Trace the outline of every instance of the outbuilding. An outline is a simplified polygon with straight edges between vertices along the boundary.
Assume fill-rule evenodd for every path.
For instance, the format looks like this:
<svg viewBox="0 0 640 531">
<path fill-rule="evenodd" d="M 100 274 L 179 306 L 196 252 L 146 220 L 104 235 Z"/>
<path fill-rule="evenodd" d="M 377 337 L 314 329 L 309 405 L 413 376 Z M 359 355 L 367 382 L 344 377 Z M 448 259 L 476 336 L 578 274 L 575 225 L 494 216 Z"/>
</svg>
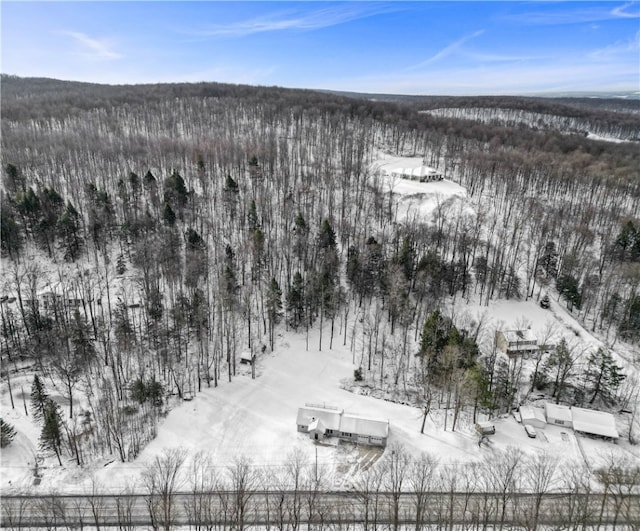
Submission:
<svg viewBox="0 0 640 531">
<path fill-rule="evenodd" d="M 574 431 L 589 435 L 600 437 L 607 439 L 617 440 L 619 437 L 614 417 L 610 413 L 575 407 L 571 407 L 573 426 Z"/>
<path fill-rule="evenodd" d="M 251 351 L 242 351 L 240 355 L 240 363 L 243 364 L 247 364 L 251 365 L 253 363 L 254 357 Z"/>
<path fill-rule="evenodd" d="M 548 424 L 557 425 L 570 428 L 573 427 L 572 414 L 570 407 L 563 405 L 545 402 L 545 406 L 546 420 Z"/>
<path fill-rule="evenodd" d="M 522 421 L 522 425 L 529 425 L 538 428 L 542 429 L 546 427 L 546 422 L 544 410 L 540 408 L 528 406 L 520 406 L 519 411 Z"/>
</svg>

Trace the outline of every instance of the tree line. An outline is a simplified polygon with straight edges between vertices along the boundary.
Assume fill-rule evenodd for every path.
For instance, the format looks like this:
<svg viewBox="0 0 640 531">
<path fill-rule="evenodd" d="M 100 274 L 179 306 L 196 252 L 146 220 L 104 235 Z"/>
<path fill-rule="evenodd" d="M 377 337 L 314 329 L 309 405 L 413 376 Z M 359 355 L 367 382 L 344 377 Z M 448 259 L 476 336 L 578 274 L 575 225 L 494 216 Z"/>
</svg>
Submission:
<svg viewBox="0 0 640 531">
<path fill-rule="evenodd" d="M 467 529 L 535 529 L 551 524 L 563 529 L 577 530 L 606 525 L 621 529 L 634 529 L 638 522 L 636 487 L 640 478 L 640 470 L 635 462 L 620 463 L 609 457 L 595 471 L 574 463 L 563 467 L 558 465 L 558 458 L 544 453 L 528 456 L 515 448 L 489 454 L 478 462 L 461 464 L 444 462 L 429 454 L 411 455 L 401 446 L 395 445 L 377 463 L 357 475 L 347 492 L 336 492 L 332 487 L 332 471 L 321 464 L 313 463 L 300 451 L 293 450 L 281 465 L 264 468 L 254 466 L 248 458 L 240 456 L 226 466 L 217 466 L 206 452 L 199 452 L 189 462 L 183 449 L 169 449 L 149 462 L 139 485 L 127 487 L 118 495 L 104 493 L 99 483 L 94 482 L 91 491 L 82 497 L 52 495 L 39 498 L 35 509 L 50 527 L 68 525 L 101 527 L 107 521 L 132 530 L 144 520 L 155 530 L 170 530 L 180 525 L 194 530 L 233 529 L 243 530 L 258 525 L 276 529 L 299 529 L 306 524 L 322 529 L 351 529 L 356 525 L 365 529 L 404 529 L 408 523 L 416 529 L 428 529 L 435 525 L 449 529 L 462 525 Z M 26 496 L 8 500 L 3 510 L 3 521 L 8 529 L 18 529 L 26 522 L 31 499 Z"/>
</svg>

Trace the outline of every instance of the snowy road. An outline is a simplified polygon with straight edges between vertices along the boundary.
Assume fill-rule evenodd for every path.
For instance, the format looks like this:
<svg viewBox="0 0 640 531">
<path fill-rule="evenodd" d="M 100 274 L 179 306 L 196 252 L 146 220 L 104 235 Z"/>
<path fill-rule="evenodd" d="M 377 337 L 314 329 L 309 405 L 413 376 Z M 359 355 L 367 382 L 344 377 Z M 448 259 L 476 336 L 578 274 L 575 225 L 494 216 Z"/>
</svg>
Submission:
<svg viewBox="0 0 640 531">
<path fill-rule="evenodd" d="M 251 526 L 275 525 L 368 523 L 373 526 L 398 523 L 441 524 L 479 524 L 483 526 L 499 524 L 529 528 L 537 520 L 537 525 L 553 525 L 584 523 L 591 525 L 613 525 L 620 529 L 636 529 L 640 521 L 640 495 L 603 498 L 602 494 L 548 494 L 541 499 L 536 519 L 536 496 L 532 494 L 506 495 L 499 493 L 425 493 L 421 499 L 415 493 L 369 492 L 263 491 L 259 492 L 214 492 L 195 495 L 182 493 L 166 499 L 141 495 L 105 496 L 55 496 L 35 497 L 3 496 L 1 527 L 11 529 L 47 527 L 117 526 L 214 525 L 240 529 Z"/>
</svg>

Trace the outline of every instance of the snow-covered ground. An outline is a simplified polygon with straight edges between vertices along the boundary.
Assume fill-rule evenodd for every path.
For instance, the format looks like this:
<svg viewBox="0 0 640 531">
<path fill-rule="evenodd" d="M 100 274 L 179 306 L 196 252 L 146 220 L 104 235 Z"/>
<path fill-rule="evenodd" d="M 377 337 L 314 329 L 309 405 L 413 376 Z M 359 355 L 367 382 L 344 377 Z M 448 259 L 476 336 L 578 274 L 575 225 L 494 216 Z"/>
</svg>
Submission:
<svg viewBox="0 0 640 531">
<path fill-rule="evenodd" d="M 347 411 L 390 421 L 390 443 L 399 442 L 411 453 L 430 452 L 443 463 L 476 461 L 497 450 L 514 445 L 528 453 L 547 451 L 568 460 L 583 460 L 585 455 L 592 463 L 609 452 L 639 452 L 622 440 L 619 445 L 581 438 L 582 444 L 578 444 L 575 435 L 568 429 L 563 436 L 554 426 L 541 431 L 537 439 L 529 439 L 521 426 L 510 416 L 494 420 L 497 430 L 490 445 L 479 446 L 469 419 L 462 420 L 456 432 L 443 431 L 443 411 L 435 411 L 427 420 L 424 434 L 420 434 L 422 411 L 416 407 L 388 402 L 346 390 L 353 379 L 353 354 L 338 338 L 334 338 L 334 349 L 318 351 L 318 330 L 310 335 L 308 352 L 304 334 L 289 333 L 279 338 L 274 352 L 261 355 L 257 362 L 256 378 L 252 380 L 249 368 L 245 365 L 231 383 L 221 381 L 219 387 L 206 389 L 189 402 L 176 403 L 166 418 L 161 421 L 157 436 L 135 461 L 129 463 L 107 460 L 79 469 L 66 457 L 63 467 L 58 467 L 55 457 L 48 456 L 40 464 L 41 482 L 37 491 L 81 492 L 90 489 L 94 480 L 105 490 L 113 492 L 138 483 L 145 464 L 168 448 L 182 447 L 188 451 L 189 459 L 200 450 L 207 451 L 221 468 L 229 465 L 234 457 L 245 456 L 259 467 L 279 467 L 286 463 L 293 449 L 298 448 L 308 456 L 308 463 L 314 462 L 316 450 L 318 462 L 326 466 L 336 486 L 347 486 L 352 478 L 353 471 L 364 454 L 351 444 L 315 444 L 306 435 L 296 432 L 296 409 L 308 402 L 337 406 Z M 14 425 L 18 433 L 13 443 L 2 451 L 0 490 L 7 492 L 32 486 L 39 429 L 30 417 L 25 416 L 21 395 L 22 389 L 28 394 L 31 384 L 25 375 L 12 380 L 16 408 L 11 410 L 7 387 L 2 388 L 2 417 Z"/>
<path fill-rule="evenodd" d="M 383 189 L 396 195 L 398 207 L 397 219 L 417 219 L 421 221 L 430 221 L 433 213 L 438 207 L 456 208 L 463 212 L 473 212 L 466 201 L 468 191 L 463 187 L 449 180 L 438 181 L 423 183 L 393 176 L 392 172 L 410 168 L 418 168 L 423 165 L 422 157 L 403 157 L 387 155 L 381 153 L 379 158 L 372 163 L 373 174 L 382 179 Z"/>
<path fill-rule="evenodd" d="M 336 333 L 333 350 L 327 350 L 329 325 L 324 332 L 323 351 L 318 351 L 318 329 L 310 333 L 308 351 L 305 335 L 291 332 L 278 336 L 274 352 L 258 356 L 255 380 L 247 366 L 239 366 L 239 373 L 230 384 L 222 379 L 217 388 L 205 389 L 189 402 L 173 402 L 169 415 L 160 422 L 157 436 L 132 463 L 119 463 L 115 455 L 80 469 L 67 457 L 60 468 L 54 456 L 41 454 L 38 448 L 40 428 L 24 410 L 24 403 L 28 408 L 32 373 L 11 374 L 15 408 L 11 407 L 8 389 L 4 382 L 0 392 L 0 415 L 15 427 L 18 433 L 12 444 L 0 452 L 0 491 L 5 492 L 32 487 L 41 491 L 83 492 L 97 482 L 103 489 L 117 492 L 137 483 L 147 463 L 166 449 L 180 447 L 188 450 L 189 460 L 201 449 L 210 454 L 217 466 L 226 467 L 235 457 L 244 456 L 260 467 L 278 467 L 287 462 L 292 451 L 298 449 L 306 454 L 310 463 L 317 459 L 329 469 L 335 486 L 348 486 L 358 463 L 376 456 L 377 452 L 361 452 L 354 445 L 332 442 L 317 445 L 296 429 L 296 410 L 307 403 L 333 405 L 348 412 L 390 421 L 390 443 L 402 443 L 411 453 L 430 452 L 443 463 L 476 461 L 500 449 L 515 446 L 528 453 L 547 452 L 569 461 L 585 461 L 595 466 L 601 458 L 611 452 L 640 457 L 640 450 L 626 442 L 627 428 L 622 417 L 618 417 L 621 439 L 618 445 L 577 436 L 572 431 L 551 427 L 539 431 L 537 439 L 528 438 L 520 424 L 510 416 L 493 420 L 497 429 L 491 444 L 480 447 L 468 416 L 461 418 L 456 432 L 444 431 L 444 410 L 433 410 L 427 419 L 424 434 L 420 433 L 423 413 L 419 408 L 390 402 L 347 390 L 353 388 L 354 355 Z M 450 310 L 458 324 L 483 322 L 486 336 L 497 329 L 531 328 L 537 337 L 544 337 L 548 330 L 554 332 L 545 339 L 552 344 L 565 337 L 579 341 L 584 348 L 597 348 L 603 342 L 587 331 L 553 296 L 550 310 L 543 310 L 536 301 L 493 301 L 487 306 L 458 297 Z M 374 172 L 387 190 L 395 194 L 400 214 L 407 220 L 415 216 L 428 221 L 438 207 L 449 206 L 459 215 L 471 210 L 465 188 L 450 181 L 423 183 L 391 177 L 392 170 L 422 166 L 422 158 L 381 156 L 374 165 Z M 111 286 L 115 296 L 127 282 L 118 278 Z M 39 486 L 33 486 L 36 462 L 42 477 Z M 633 364 L 632 353 L 627 353 L 629 371 L 637 371 Z"/>
<path fill-rule="evenodd" d="M 630 140 L 622 139 L 614 137 L 609 136 L 605 136 L 599 135 L 595 133 L 590 132 L 587 134 L 587 138 L 594 140 L 610 142 L 615 143 L 624 143 L 633 142 Z"/>
</svg>

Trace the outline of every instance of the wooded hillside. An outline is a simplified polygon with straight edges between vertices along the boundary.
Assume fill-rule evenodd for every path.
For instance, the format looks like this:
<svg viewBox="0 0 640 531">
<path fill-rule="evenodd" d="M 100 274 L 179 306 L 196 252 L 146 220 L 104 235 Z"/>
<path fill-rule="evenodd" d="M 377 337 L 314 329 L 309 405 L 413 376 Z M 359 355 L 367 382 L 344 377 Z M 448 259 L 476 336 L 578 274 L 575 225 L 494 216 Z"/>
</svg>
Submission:
<svg viewBox="0 0 640 531">
<path fill-rule="evenodd" d="M 154 434 L 155 422 L 167 391 L 184 397 L 236 375 L 240 352 L 273 348 L 277 329 L 304 332 L 331 322 L 329 337 L 320 336 L 320 350 L 337 340 L 348 341 L 346 321 L 358 313 L 369 362 L 361 369 L 376 381 L 389 377 L 405 387 L 417 353 L 425 382 L 451 392 L 457 378 L 467 383 L 468 395 L 496 410 L 511 406 L 493 375 L 497 368 L 481 361 L 477 343 L 480 323 L 466 329 L 437 313 L 445 299 L 478 296 L 486 305 L 499 298 L 539 298 L 542 290 L 562 299 L 578 318 L 611 341 L 640 342 L 640 115 L 532 99 L 484 99 L 481 106 L 450 98 L 436 108 L 459 109 L 436 116 L 420 104 L 374 102 L 303 90 L 212 84 L 108 86 L 2 76 L 2 364 L 33 363 L 40 374 L 47 374 L 70 403 L 66 439 L 79 464 L 85 453 L 117 452 L 121 460 L 131 459 Z M 398 218 L 395 197 L 370 165 L 382 153 L 419 157 L 468 190 L 471 212 L 440 203 L 431 220 Z M 50 421 L 44 444 L 57 453 L 63 445 L 56 433 L 62 413 L 51 408 L 41 394 L 42 415 Z M 83 419 L 74 418 L 73 398 L 81 387 L 91 406 Z M 615 143 L 586 138 L 585 131 L 626 141 Z M 92 433 L 84 449 L 77 444 L 80 433 Z M 577 120 L 564 128 L 563 116 Z"/>
</svg>

